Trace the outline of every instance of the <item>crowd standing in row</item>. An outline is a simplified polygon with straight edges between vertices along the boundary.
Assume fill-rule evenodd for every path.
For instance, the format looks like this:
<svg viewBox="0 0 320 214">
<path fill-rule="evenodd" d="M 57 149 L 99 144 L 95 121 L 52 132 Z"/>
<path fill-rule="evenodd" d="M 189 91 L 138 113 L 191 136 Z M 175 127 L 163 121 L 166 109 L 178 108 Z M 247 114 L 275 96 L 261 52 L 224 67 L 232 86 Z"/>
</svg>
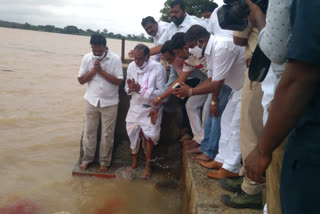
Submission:
<svg viewBox="0 0 320 214">
<path fill-rule="evenodd" d="M 250 9 L 247 28 L 241 32 L 222 29 L 219 24 L 217 4 L 211 2 L 202 9 L 202 18 L 188 15 L 183 1 L 173 0 L 170 4 L 171 23 L 157 22 L 150 16 L 143 19 L 141 25 L 154 40 L 154 48 L 149 48 L 142 44 L 137 45 L 130 54 L 135 60 L 128 65 L 125 91 L 131 96 L 130 105 L 126 120 L 126 127 L 129 138 L 133 162 L 129 170 L 137 169 L 139 149 L 143 149 L 146 156 L 146 164 L 143 177 L 148 179 L 151 175 L 150 163 L 153 148 L 159 141 L 163 106 L 171 94 L 179 98 L 183 114 L 183 127 L 181 141 L 187 149 L 187 153 L 202 166 L 214 170 L 207 173 L 208 178 L 217 179 L 222 187 L 236 193 L 221 195 L 222 202 L 229 206 L 239 208 L 258 208 L 262 206 L 262 193 L 267 179 L 267 195 L 268 213 L 319 213 L 316 204 L 319 187 L 317 183 L 320 177 L 320 112 L 320 90 L 319 86 L 320 74 L 320 39 L 319 20 L 314 18 L 320 10 L 320 3 L 316 1 L 288 0 L 269 0 L 267 12 L 263 12 L 259 6 L 249 0 L 244 1 Z M 101 119 L 102 128 L 100 150 L 100 171 L 106 171 L 111 161 L 115 122 L 117 114 L 118 96 L 118 89 L 123 79 L 120 59 L 107 48 L 105 38 L 100 35 L 92 35 L 90 43 L 93 51 L 83 58 L 80 69 L 78 79 L 81 84 L 88 83 L 88 89 L 85 95 L 85 122 L 83 140 L 84 155 L 80 167 L 84 171 L 93 160 L 96 146 L 98 124 Z M 250 81 L 249 74 L 260 62 L 254 57 L 260 52 L 271 62 L 266 77 L 262 82 Z M 275 172 L 281 171 L 281 181 Z M 171 72 L 167 81 L 166 70 Z M 163 62 L 169 63 L 167 68 Z M 274 161 L 270 164 L 273 156 Z"/>
</svg>

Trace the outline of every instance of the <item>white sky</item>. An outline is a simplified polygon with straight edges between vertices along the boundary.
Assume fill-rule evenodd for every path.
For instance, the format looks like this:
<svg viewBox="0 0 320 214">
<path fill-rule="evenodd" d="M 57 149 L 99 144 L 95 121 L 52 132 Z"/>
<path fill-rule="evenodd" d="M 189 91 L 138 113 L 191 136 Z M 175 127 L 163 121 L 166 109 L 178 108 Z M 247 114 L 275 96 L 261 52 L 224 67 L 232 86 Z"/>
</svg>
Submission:
<svg viewBox="0 0 320 214">
<path fill-rule="evenodd" d="M 73 25 L 84 30 L 89 28 L 93 30 L 101 29 L 100 30 L 106 29 L 116 34 L 119 33 L 123 35 L 132 34 L 140 35 L 142 33 L 146 34 L 140 23 L 141 23 L 141 19 L 147 16 L 153 16 L 157 21 L 161 17 L 160 11 L 164 6 L 165 0 L 0 0 L 0 20 L 22 23 L 27 23 L 34 25 L 53 25 L 57 27 L 64 27 L 68 25 Z M 214 0 L 218 5 L 222 5 L 223 0 Z"/>
</svg>

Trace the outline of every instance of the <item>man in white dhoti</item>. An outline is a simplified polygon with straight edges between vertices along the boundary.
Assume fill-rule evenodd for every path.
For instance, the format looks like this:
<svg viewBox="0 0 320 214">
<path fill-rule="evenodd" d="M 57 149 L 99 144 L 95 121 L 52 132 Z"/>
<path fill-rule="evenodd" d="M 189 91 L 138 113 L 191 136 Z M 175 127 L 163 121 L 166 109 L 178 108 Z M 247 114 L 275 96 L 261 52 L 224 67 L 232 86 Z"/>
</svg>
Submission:
<svg viewBox="0 0 320 214">
<path fill-rule="evenodd" d="M 166 74 L 164 68 L 160 63 L 150 59 L 150 49 L 141 43 L 134 48 L 134 62 L 130 63 L 127 70 L 127 79 L 125 87 L 127 94 L 132 96 L 130 102 L 130 107 L 126 119 L 126 128 L 130 141 L 130 145 L 132 152 L 133 162 L 130 168 L 133 169 L 137 168 L 138 157 L 138 153 L 142 145 L 146 158 L 146 164 L 143 178 L 149 178 L 151 174 L 151 170 L 150 166 L 151 156 L 154 145 L 157 145 L 160 135 L 160 128 L 162 116 L 162 109 L 154 109 L 154 111 L 158 111 L 158 115 L 157 119 L 151 121 L 149 113 L 151 109 L 151 101 L 160 95 L 160 92 L 164 86 L 166 81 Z"/>
</svg>

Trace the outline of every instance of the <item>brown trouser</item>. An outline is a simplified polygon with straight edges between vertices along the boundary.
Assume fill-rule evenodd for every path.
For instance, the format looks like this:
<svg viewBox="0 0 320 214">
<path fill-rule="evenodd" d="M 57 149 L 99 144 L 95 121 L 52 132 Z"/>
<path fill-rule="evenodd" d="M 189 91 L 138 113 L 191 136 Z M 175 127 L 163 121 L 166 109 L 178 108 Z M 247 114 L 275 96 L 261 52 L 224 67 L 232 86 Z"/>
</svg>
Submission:
<svg viewBox="0 0 320 214">
<path fill-rule="evenodd" d="M 240 124 L 240 144 L 243 162 L 247 156 L 256 146 L 258 142 L 258 138 L 263 128 L 263 108 L 261 104 L 263 93 L 261 87 L 261 83 L 257 82 L 251 82 L 248 77 L 248 69 L 245 73 L 245 78 L 242 91 L 241 117 Z M 265 186 L 265 184 L 258 183 L 250 180 L 249 178 L 245 177 L 241 187 L 243 191 L 247 193 L 252 195 L 260 193 Z M 240 174 L 244 175 L 244 168 L 242 168 Z"/>
<path fill-rule="evenodd" d="M 87 164 L 94 161 L 95 151 L 96 153 L 97 137 L 97 132 L 99 124 L 101 118 L 101 138 L 99 156 L 99 164 L 105 166 L 109 166 L 112 158 L 112 154 L 114 141 L 114 131 L 116 122 L 118 105 L 114 105 L 101 108 L 98 103 L 98 107 L 93 106 L 87 101 L 85 101 L 85 121 L 83 139 L 83 145 L 84 155 L 82 160 L 82 164 L 83 163 Z"/>
</svg>

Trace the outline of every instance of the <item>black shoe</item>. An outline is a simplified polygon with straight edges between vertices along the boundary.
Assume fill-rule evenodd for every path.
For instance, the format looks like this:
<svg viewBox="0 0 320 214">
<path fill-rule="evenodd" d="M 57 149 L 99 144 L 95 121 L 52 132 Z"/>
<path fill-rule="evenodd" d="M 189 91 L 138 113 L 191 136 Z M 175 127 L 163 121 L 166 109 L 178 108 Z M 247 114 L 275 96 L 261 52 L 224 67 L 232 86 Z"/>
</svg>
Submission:
<svg viewBox="0 0 320 214">
<path fill-rule="evenodd" d="M 238 192 L 233 195 L 227 194 L 223 194 L 221 197 L 221 201 L 226 205 L 230 207 L 237 208 L 246 208 L 261 209 L 262 207 L 262 195 L 263 194 L 259 193 L 255 195 L 250 195 L 242 191 L 241 191 L 239 192 Z"/>
<path fill-rule="evenodd" d="M 227 190 L 231 191 L 232 192 L 239 192 L 241 191 L 241 187 L 243 180 L 243 176 L 239 176 L 237 177 L 227 178 L 223 178 L 219 180 L 219 182 L 220 186 Z"/>
</svg>

